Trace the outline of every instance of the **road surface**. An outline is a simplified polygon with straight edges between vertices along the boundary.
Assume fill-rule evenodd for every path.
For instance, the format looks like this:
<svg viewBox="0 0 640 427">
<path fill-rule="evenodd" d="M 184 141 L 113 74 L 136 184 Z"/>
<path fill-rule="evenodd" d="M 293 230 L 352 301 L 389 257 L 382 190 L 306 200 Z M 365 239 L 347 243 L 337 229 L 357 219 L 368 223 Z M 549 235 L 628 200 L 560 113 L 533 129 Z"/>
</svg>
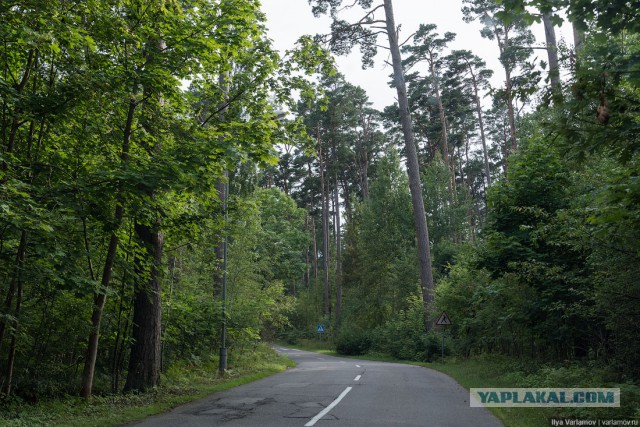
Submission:
<svg viewBox="0 0 640 427">
<path fill-rule="evenodd" d="M 149 418 L 134 425 L 147 427 L 208 426 L 248 427 L 252 426 L 295 427 L 359 426 L 414 426 L 418 427 L 461 426 L 498 427 L 502 424 L 484 408 L 471 408 L 468 403 L 470 393 L 449 377 L 436 371 L 409 365 L 340 358 L 276 346 L 278 352 L 286 355 L 298 363 L 297 367 L 276 375 L 222 392 L 177 408 L 170 412 Z"/>
</svg>

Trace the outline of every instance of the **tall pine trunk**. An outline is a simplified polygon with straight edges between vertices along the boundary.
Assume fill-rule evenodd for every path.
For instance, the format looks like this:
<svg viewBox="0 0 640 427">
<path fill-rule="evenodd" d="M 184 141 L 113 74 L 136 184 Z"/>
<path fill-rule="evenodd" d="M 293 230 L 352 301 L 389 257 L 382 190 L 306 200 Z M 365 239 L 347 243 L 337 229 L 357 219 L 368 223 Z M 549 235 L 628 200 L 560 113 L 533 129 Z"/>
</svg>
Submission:
<svg viewBox="0 0 640 427">
<path fill-rule="evenodd" d="M 335 208 L 334 217 L 334 222 L 336 230 L 335 234 L 336 250 L 336 294 L 335 313 L 336 321 L 339 321 L 342 308 L 342 274 L 341 227 L 339 196 L 338 177 L 336 172 L 334 179 L 334 204 Z"/>
<path fill-rule="evenodd" d="M 420 270 L 420 277 L 425 315 L 425 329 L 430 329 L 429 311 L 433 300 L 433 293 L 434 285 L 431 260 L 429 237 L 422 190 L 417 152 L 408 102 L 407 93 L 393 12 L 392 0 L 384 0 L 384 5 L 387 31 L 392 58 L 394 81 L 394 85 L 397 91 L 401 122 L 404 138 L 407 161 L 407 168 L 415 222 Z"/>
<path fill-rule="evenodd" d="M 330 232 L 329 227 L 329 206 L 330 204 L 328 192 L 328 183 L 326 182 L 325 161 L 320 141 L 319 128 L 318 130 L 317 140 L 318 146 L 318 153 L 320 173 L 322 212 L 323 258 L 323 314 L 328 317 L 331 312 L 329 274 L 329 236 Z"/>
<path fill-rule="evenodd" d="M 505 93 L 504 95 L 507 108 L 507 113 L 509 129 L 509 144 L 505 148 L 505 176 L 507 175 L 508 161 L 507 156 L 517 150 L 517 140 L 516 133 L 515 114 L 513 102 L 513 84 L 510 65 L 502 60 L 504 53 L 509 49 L 510 45 L 509 32 L 506 28 L 504 32 L 504 37 L 502 41 L 497 28 L 493 30 L 499 45 L 501 60 L 505 73 Z"/>
<path fill-rule="evenodd" d="M 312 246 L 312 252 L 313 274 L 313 282 L 314 286 L 317 281 L 318 277 L 318 252 L 317 243 L 316 222 L 315 217 L 311 215 Z M 310 192 L 310 212 L 313 212 L 315 208 L 315 198 L 312 189 Z M 308 177 L 311 178 L 312 174 L 311 162 L 307 162 L 308 170 Z"/>
<path fill-rule="evenodd" d="M 369 191 L 368 184 L 368 155 L 367 142 L 370 136 L 370 124 L 366 119 L 363 112 L 361 114 L 360 120 L 363 130 L 362 137 L 362 141 L 358 138 L 356 138 L 356 150 L 357 148 L 356 157 L 357 161 L 356 162 L 358 169 L 358 174 L 360 179 L 362 199 L 367 200 Z"/>
<path fill-rule="evenodd" d="M 481 141 L 483 150 L 483 157 L 486 179 L 487 177 L 487 186 L 491 186 L 491 175 L 486 138 L 484 126 L 484 122 L 478 87 L 478 80 L 469 61 L 467 59 L 466 63 L 472 77 L 472 81 L 474 92 L 474 98 L 475 106 L 480 132 Z"/>
</svg>

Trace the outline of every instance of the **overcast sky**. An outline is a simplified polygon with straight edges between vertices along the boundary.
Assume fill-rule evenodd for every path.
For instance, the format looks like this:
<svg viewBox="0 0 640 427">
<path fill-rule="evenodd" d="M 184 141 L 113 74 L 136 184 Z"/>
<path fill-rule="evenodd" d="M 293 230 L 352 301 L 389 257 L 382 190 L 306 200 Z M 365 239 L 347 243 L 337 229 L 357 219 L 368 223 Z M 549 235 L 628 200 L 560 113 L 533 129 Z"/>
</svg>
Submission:
<svg viewBox="0 0 640 427">
<path fill-rule="evenodd" d="M 480 38 L 480 24 L 474 23 L 466 24 L 462 18 L 462 0 L 393 0 L 396 24 L 401 25 L 400 42 L 406 40 L 422 23 L 426 24 L 433 23 L 437 25 L 439 34 L 449 31 L 457 34 L 456 39 L 448 46 L 452 49 L 468 49 L 484 59 L 494 72 L 493 85 L 501 85 L 504 77 L 498 61 L 498 50 L 496 42 Z M 330 21 L 328 17 L 315 18 L 311 12 L 311 7 L 306 0 L 262 0 L 262 9 L 266 14 L 270 37 L 274 42 L 276 48 L 283 51 L 292 48 L 296 40 L 303 34 L 329 33 Z M 384 64 L 384 60 L 390 60 L 387 50 L 380 49 L 373 69 L 362 70 L 359 52 L 357 48 L 350 56 L 337 58 L 339 71 L 346 76 L 346 80 L 365 89 L 376 108 L 381 109 L 395 102 L 395 89 L 389 88 L 388 84 L 391 67 Z M 544 42 L 544 32 L 541 24 L 534 24 L 534 30 L 539 42 Z M 540 59 L 547 59 L 542 50 L 537 50 L 533 53 Z M 380 36 L 379 43 L 385 46 L 388 42 L 385 36 Z M 381 8 L 379 18 L 384 20 L 384 13 Z M 360 13 L 351 16 L 355 18 L 361 17 Z"/>
</svg>

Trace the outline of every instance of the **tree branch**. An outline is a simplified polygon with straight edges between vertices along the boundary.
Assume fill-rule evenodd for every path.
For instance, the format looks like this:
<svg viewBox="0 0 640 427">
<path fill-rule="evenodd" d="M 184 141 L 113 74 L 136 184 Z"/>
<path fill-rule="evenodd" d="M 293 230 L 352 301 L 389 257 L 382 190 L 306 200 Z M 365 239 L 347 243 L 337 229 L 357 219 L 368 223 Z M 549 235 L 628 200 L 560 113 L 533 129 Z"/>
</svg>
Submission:
<svg viewBox="0 0 640 427">
<path fill-rule="evenodd" d="M 401 47 L 407 43 L 411 37 L 412 37 L 417 33 L 415 32 L 408 36 L 407 38 L 403 43 L 399 44 L 399 47 Z"/>
</svg>

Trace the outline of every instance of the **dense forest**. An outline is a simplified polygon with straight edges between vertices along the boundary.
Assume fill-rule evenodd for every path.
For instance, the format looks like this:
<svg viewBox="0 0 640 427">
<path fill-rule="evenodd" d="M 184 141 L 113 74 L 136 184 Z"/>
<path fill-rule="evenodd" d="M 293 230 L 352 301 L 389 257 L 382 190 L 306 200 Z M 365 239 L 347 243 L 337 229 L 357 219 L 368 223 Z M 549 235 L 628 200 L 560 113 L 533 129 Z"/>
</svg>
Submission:
<svg viewBox="0 0 640 427">
<path fill-rule="evenodd" d="M 164 372 L 176 363 L 218 359 L 224 323 L 231 367 L 238 353 L 250 352 L 257 341 L 314 339 L 320 323 L 340 353 L 357 354 L 373 351 L 408 360 L 430 361 L 442 351 L 434 320 L 445 311 L 452 321 L 446 352 L 461 357 L 490 353 L 546 362 L 573 362 L 606 368 L 618 383 L 640 381 L 640 16 L 632 1 L 464 0 L 464 18 L 482 24 L 481 35 L 497 44 L 501 69 L 491 70 L 477 52 L 449 48 L 456 34 L 427 21 L 403 43 L 398 38 L 391 2 L 308 0 L 315 15 L 330 14 L 334 22 L 327 35 L 303 37 L 284 54 L 273 49 L 258 0 L 164 0 L 56 1 L 22 0 L 1 3 L 0 302 L 0 394 L 30 401 L 69 394 L 84 396 L 146 390 L 159 385 Z M 376 111 L 364 90 L 336 71 L 331 57 L 360 49 L 364 67 L 373 66 L 382 48 L 388 49 L 398 103 Z M 568 45 L 556 42 L 555 28 L 571 26 L 575 39 Z M 545 25 L 545 49 L 537 48 L 530 26 Z M 344 7 L 362 10 L 362 19 L 351 23 L 341 17 Z"/>
</svg>

